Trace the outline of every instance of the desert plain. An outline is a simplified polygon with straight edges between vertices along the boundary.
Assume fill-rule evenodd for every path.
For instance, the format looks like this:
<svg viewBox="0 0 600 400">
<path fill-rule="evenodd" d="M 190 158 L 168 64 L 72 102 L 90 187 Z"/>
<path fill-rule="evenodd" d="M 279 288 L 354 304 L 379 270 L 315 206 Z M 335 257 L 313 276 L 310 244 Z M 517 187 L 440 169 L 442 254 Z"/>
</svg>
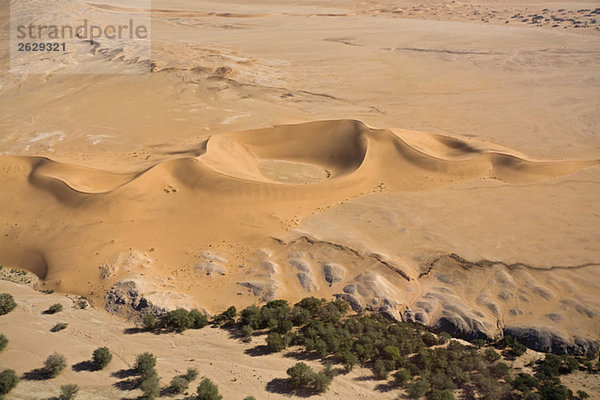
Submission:
<svg viewBox="0 0 600 400">
<path fill-rule="evenodd" d="M 72 357 L 81 357 L 99 344 L 117 343 L 123 360 L 133 360 L 132 344 L 158 350 L 160 338 L 120 337 L 121 325 L 149 310 L 196 307 L 214 316 L 233 304 L 239 308 L 281 298 L 293 303 L 306 296 L 346 299 L 355 311 L 378 311 L 394 319 L 416 322 L 467 339 L 492 339 L 511 333 L 535 351 L 583 354 L 600 341 L 600 27 L 597 1 L 329 1 L 226 1 L 156 0 L 150 10 L 131 2 L 60 0 L 65 13 L 90 12 L 100 21 L 118 13 L 146 14 L 152 19 L 151 58 L 139 58 L 134 48 L 116 47 L 108 41 L 76 43 L 86 56 L 47 63 L 46 74 L 26 74 L 9 67 L 9 2 L 1 7 L 0 96 L 0 266 L 27 270 L 36 276 L 35 289 L 86 297 L 94 308 L 80 318 L 102 322 L 102 329 L 85 323 L 76 339 L 67 332 L 52 334 L 25 311 L 0 324 L 3 334 L 20 338 L 0 358 L 23 373 L 40 364 L 49 348 L 63 349 L 73 339 Z M 266 390 L 251 371 L 263 367 L 263 380 L 293 363 L 281 357 L 264 367 L 212 331 L 199 338 L 172 338 L 164 345 L 185 350 L 199 345 L 212 349 L 206 358 L 218 364 L 221 346 L 231 359 L 211 373 L 229 399 L 242 392 L 228 381 L 234 364 L 247 393 L 264 399 L 285 397 Z M 373 391 L 374 384 L 344 377 L 323 398 L 394 398 L 395 394 Z M 22 286 L 2 283 L 3 292 L 14 293 L 17 304 L 30 312 L 45 300 Z M 17 399 L 44 394 L 55 384 L 25 381 L 10 395 Z M 85 398 L 114 398 L 116 392 L 101 394 L 100 383 L 87 376 L 81 384 Z M 129 68 L 131 73 L 90 74 L 100 66 L 108 72 Z M 599 397 L 597 381 L 585 389 Z M 34 337 L 48 343 L 31 346 Z M 159 356 L 169 365 L 169 351 Z M 38 0 L 27 5 L 44 7 Z"/>
</svg>

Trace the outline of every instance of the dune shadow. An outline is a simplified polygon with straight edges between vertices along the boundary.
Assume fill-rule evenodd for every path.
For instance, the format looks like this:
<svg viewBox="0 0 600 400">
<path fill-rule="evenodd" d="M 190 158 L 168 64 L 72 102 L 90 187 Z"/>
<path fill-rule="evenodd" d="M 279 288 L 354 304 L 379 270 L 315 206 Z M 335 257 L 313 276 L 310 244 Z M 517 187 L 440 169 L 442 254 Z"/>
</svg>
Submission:
<svg viewBox="0 0 600 400">
<path fill-rule="evenodd" d="M 244 353 L 253 357 L 264 356 L 272 353 L 268 346 L 264 345 L 257 345 L 257 346 L 244 350 Z"/>
<path fill-rule="evenodd" d="M 88 360 L 86 360 L 73 365 L 72 365 L 71 369 L 76 372 L 87 371 L 96 371 L 97 369 L 95 365 L 92 361 Z"/>
<path fill-rule="evenodd" d="M 21 379 L 26 380 L 36 381 L 37 380 L 45 380 L 50 378 L 47 373 L 43 368 L 38 368 L 24 373 Z"/>
</svg>

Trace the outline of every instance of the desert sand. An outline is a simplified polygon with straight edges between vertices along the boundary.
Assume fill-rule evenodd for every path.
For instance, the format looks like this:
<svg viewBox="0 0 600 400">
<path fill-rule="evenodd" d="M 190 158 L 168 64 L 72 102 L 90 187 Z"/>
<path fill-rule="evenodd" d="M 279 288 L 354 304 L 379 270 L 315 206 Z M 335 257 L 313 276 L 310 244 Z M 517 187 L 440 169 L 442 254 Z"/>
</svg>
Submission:
<svg viewBox="0 0 600 400">
<path fill-rule="evenodd" d="M 48 66 L 49 71 L 85 72 L 90 66 L 151 68 L 152 73 L 137 75 L 8 74 L 8 46 L 0 48 L 0 166 L 0 265 L 28 269 L 41 279 L 39 287 L 88 297 L 96 308 L 132 318 L 130 311 L 110 304 L 123 282 L 132 282 L 152 304 L 166 309 L 195 306 L 214 314 L 233 304 L 240 307 L 280 297 L 294 302 L 308 295 L 345 298 L 357 309 L 382 311 L 396 318 L 416 321 L 466 337 L 494 338 L 506 332 L 525 337 L 533 330 L 539 350 L 582 353 L 600 339 L 600 137 L 598 58 L 600 45 L 596 2 L 354 2 L 207 1 L 155 0 L 150 10 L 121 2 L 64 0 L 65 10 L 92 9 L 99 20 L 115 13 L 152 13 L 152 58 L 134 57 L 135 49 L 113 48 L 103 41 L 90 46 L 85 60 Z M 7 44 L 8 7 L 1 7 L 2 42 Z"/>
</svg>

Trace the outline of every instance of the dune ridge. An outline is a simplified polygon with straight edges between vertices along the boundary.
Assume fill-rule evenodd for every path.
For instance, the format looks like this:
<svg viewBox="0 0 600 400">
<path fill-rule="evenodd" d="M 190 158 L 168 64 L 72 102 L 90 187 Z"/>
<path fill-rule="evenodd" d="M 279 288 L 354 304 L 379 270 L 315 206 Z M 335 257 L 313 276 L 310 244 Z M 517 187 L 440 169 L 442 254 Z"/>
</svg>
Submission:
<svg viewBox="0 0 600 400">
<path fill-rule="evenodd" d="M 365 182 L 365 174 L 386 178 L 385 183 L 397 190 L 416 190 L 424 183 L 410 182 L 394 176 L 399 168 L 406 175 L 423 177 L 429 172 L 445 183 L 467 179 L 492 178 L 508 182 L 521 183 L 567 175 L 588 167 L 600 164 L 600 160 L 543 161 L 527 159 L 515 152 L 473 141 L 468 142 L 449 137 L 407 131 L 372 129 L 358 121 L 345 120 L 308 123 L 215 136 L 207 140 L 202 151 L 194 157 L 177 157 L 134 173 L 114 173 L 58 162 L 44 156 L 2 157 L 2 164 L 9 165 L 16 161 L 30 165 L 29 180 L 32 185 L 52 193 L 58 198 L 66 198 L 66 190 L 72 191 L 72 197 L 105 194 L 135 186 L 138 180 L 150 181 L 154 175 L 171 176 L 190 188 L 203 189 L 198 183 L 206 178 L 205 187 L 222 180 L 236 182 L 240 191 L 255 185 L 267 185 L 282 193 L 301 190 L 310 191 L 324 187 L 336 189 L 358 181 Z M 260 161 L 270 159 L 312 164 L 331 172 L 327 181 L 296 185 L 269 179 L 260 172 Z M 415 140 L 414 136 L 424 138 Z"/>
</svg>

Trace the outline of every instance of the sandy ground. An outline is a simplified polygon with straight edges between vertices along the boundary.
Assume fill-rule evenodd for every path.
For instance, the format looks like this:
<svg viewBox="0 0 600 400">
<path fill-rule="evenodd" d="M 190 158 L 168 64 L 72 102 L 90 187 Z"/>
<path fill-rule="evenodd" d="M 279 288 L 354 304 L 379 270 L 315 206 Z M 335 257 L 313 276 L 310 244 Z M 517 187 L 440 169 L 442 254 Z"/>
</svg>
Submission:
<svg viewBox="0 0 600 400">
<path fill-rule="evenodd" d="M 599 340 L 600 237 L 598 52 L 600 39 L 595 2 L 353 2 L 225 2 L 160 0 L 149 10 L 122 3 L 63 0 L 64 12 L 92 12 L 100 21 L 128 11 L 152 16 L 152 59 L 133 58 L 135 52 L 103 41 L 89 49 L 81 62 L 48 66 L 77 72 L 103 65 L 108 71 L 123 63 L 135 68 L 151 63 L 153 73 L 141 75 L 8 74 L 8 7 L 0 7 L 0 100 L 0 221 L 0 264 L 33 270 L 48 288 L 88 296 L 101 309 L 107 288 L 124 279 L 134 280 L 151 301 L 166 307 L 197 306 L 214 313 L 232 304 L 242 306 L 279 296 L 294 301 L 307 295 L 351 294 L 366 307 L 390 306 L 398 316 L 411 312 L 430 325 L 449 313 L 471 326 L 477 321 L 486 335 L 497 336 L 506 325 L 545 327 L 568 339 L 577 336 Z"/>
<path fill-rule="evenodd" d="M 190 386 L 190 394 L 194 392 L 201 378 L 206 375 L 217 384 L 225 399 L 240 399 L 251 394 L 259 399 L 280 399 L 289 398 L 289 393 L 280 393 L 285 389 L 278 380 L 286 378 L 286 370 L 299 361 L 286 353 L 270 354 L 257 354 L 252 350 L 264 345 L 264 337 L 258 337 L 249 344 L 232 338 L 226 330 L 208 327 L 197 331 L 187 331 L 181 334 L 122 333 L 132 326 L 101 311 L 73 309 L 73 301 L 60 295 L 47 295 L 36 292 L 26 286 L 0 281 L 0 292 L 12 294 L 18 303 L 17 309 L 0 319 L 0 330 L 9 340 L 9 344 L 0 357 L 0 363 L 15 370 L 19 376 L 42 366 L 46 357 L 56 351 L 66 356 L 68 366 L 57 378 L 46 380 L 22 380 L 7 399 L 44 399 L 58 394 L 61 385 L 76 383 L 81 387 L 78 399 L 99 399 L 136 398 L 142 393 L 136 389 L 124 389 L 126 381 L 132 377 L 122 378 L 117 372 L 131 368 L 135 362 L 136 355 L 148 351 L 157 356 L 157 370 L 161 379 L 161 386 L 166 387 L 173 376 L 184 374 L 188 368 L 198 368 L 200 378 Z M 368 370 L 358 368 L 349 374 L 337 376 L 326 395 L 311 397 L 326 399 L 361 398 L 395 399 L 399 391 L 383 393 L 372 390 L 379 382 L 370 378 L 373 374 Z M 113 354 L 113 360 L 105 370 L 95 371 L 75 366 L 91 359 L 92 352 L 100 346 L 107 346 Z M 64 311 L 53 315 L 41 314 L 53 303 L 64 304 Z M 65 330 L 53 333 L 49 329 L 58 322 L 65 322 L 69 324 Z M 316 369 L 323 368 L 318 361 L 302 360 Z M 171 398 L 183 398 L 186 396 L 175 396 Z"/>
</svg>

